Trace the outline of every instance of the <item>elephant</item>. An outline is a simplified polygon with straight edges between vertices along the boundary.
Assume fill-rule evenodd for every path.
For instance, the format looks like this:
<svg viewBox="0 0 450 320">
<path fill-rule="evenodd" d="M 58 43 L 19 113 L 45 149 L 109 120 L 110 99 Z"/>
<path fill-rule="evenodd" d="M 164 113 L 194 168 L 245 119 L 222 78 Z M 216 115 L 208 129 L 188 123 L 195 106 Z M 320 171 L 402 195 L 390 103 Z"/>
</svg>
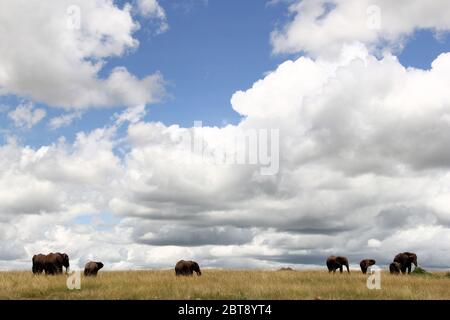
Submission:
<svg viewBox="0 0 450 320">
<path fill-rule="evenodd" d="M 405 274 L 407 270 L 409 275 L 411 272 L 412 264 L 414 264 L 416 268 L 418 265 L 417 259 L 417 255 L 415 253 L 407 252 L 403 252 L 405 253 L 400 253 L 396 255 L 393 261 L 399 263 L 401 267 L 400 268 L 402 274 Z"/>
<path fill-rule="evenodd" d="M 341 274 L 343 271 L 343 266 L 346 266 L 348 273 L 350 273 L 349 267 L 349 263 L 347 258 L 346 257 L 338 256 L 332 256 L 328 257 L 326 262 L 328 269 L 331 274 L 331 272 L 335 273 L 337 269 L 339 269 Z"/>
<path fill-rule="evenodd" d="M 366 274 L 369 267 L 376 264 L 376 261 L 372 259 L 365 259 L 360 262 L 360 264 L 361 270 L 363 274 Z"/>
<path fill-rule="evenodd" d="M 95 262 L 91 261 L 85 264 L 84 273 L 85 276 L 97 276 L 98 271 L 103 268 L 104 264 L 101 262 Z"/>
<path fill-rule="evenodd" d="M 33 274 L 40 274 L 44 272 L 45 263 L 46 255 L 40 254 L 36 254 L 38 255 L 34 255 L 32 259 L 32 270 Z"/>
<path fill-rule="evenodd" d="M 69 264 L 69 258 L 67 254 L 63 253 L 49 253 L 45 258 L 44 269 L 46 274 L 50 275 L 61 274 L 63 273 L 63 267 L 67 268 L 66 269 L 66 273 L 68 272 Z"/>
<path fill-rule="evenodd" d="M 193 261 L 187 261 L 181 260 L 176 264 L 175 268 L 175 272 L 176 276 L 192 276 L 194 271 L 196 272 L 197 276 L 201 276 L 201 271 L 199 266 L 197 262 Z"/>
<path fill-rule="evenodd" d="M 401 267 L 400 263 L 396 262 L 392 262 L 389 266 L 390 273 L 392 274 L 396 274 L 396 275 L 400 274 L 401 268 Z"/>
</svg>

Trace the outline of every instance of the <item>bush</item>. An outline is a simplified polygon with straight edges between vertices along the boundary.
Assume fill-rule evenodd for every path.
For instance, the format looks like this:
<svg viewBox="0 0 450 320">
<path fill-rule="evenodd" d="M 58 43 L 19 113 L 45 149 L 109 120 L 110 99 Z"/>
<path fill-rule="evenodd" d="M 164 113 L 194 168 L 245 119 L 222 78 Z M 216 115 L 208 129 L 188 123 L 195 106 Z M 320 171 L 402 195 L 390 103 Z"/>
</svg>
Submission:
<svg viewBox="0 0 450 320">
<path fill-rule="evenodd" d="M 294 269 L 290 267 L 283 267 L 278 270 L 279 271 L 294 271 Z"/>
<path fill-rule="evenodd" d="M 431 275 L 431 273 L 420 267 L 416 267 L 411 273 L 411 274 L 416 275 Z"/>
</svg>

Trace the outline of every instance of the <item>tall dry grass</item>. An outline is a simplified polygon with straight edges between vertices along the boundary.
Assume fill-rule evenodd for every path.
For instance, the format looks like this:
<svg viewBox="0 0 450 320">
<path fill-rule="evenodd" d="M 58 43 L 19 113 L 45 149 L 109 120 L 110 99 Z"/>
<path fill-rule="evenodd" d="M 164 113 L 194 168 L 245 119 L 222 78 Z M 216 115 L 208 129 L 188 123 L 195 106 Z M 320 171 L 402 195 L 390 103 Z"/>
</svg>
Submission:
<svg viewBox="0 0 450 320">
<path fill-rule="evenodd" d="M 450 277 L 444 273 L 420 276 L 394 276 L 383 272 L 381 278 L 381 290 L 368 290 L 366 286 L 367 277 L 358 272 L 347 274 L 329 274 L 323 271 L 274 271 L 204 270 L 202 277 L 176 278 L 173 271 L 140 271 L 118 272 L 100 272 L 97 278 L 89 278 L 81 277 L 81 290 L 68 290 L 66 286 L 66 276 L 35 276 L 28 272 L 0 272 L 0 299 L 237 299 L 241 300 L 250 299 L 450 299 Z"/>
</svg>

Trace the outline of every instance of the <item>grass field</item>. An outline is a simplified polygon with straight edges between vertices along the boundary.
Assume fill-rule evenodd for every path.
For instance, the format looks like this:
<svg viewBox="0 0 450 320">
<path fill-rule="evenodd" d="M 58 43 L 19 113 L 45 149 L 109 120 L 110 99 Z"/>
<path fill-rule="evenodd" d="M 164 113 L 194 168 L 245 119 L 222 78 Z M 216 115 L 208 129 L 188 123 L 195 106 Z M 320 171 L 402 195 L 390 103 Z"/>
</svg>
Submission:
<svg viewBox="0 0 450 320">
<path fill-rule="evenodd" d="M 435 273 L 427 275 L 393 276 L 386 272 L 381 273 L 381 290 L 368 290 L 366 286 L 367 277 L 356 271 L 350 274 L 330 274 L 324 271 L 260 271 L 204 270 L 202 277 L 176 278 L 173 271 L 100 272 L 97 278 L 85 278 L 81 275 L 81 290 L 68 290 L 66 286 L 66 276 L 35 276 L 28 272 L 0 272 L 0 299 L 165 299 L 278 299 L 439 299 L 450 299 L 450 276 L 445 273 Z"/>
</svg>

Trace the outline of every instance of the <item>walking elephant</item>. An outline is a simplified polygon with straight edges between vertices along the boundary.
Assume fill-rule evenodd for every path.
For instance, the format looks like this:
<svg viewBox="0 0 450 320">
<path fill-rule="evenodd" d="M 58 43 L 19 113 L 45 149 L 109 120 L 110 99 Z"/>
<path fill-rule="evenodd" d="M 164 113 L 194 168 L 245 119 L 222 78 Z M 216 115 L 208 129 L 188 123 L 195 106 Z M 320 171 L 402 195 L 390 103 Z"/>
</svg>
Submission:
<svg viewBox="0 0 450 320">
<path fill-rule="evenodd" d="M 97 276 L 98 271 L 103 268 L 104 264 L 101 262 L 95 262 L 91 261 L 85 264 L 84 273 L 85 276 Z"/>
<path fill-rule="evenodd" d="M 396 274 L 396 275 L 400 274 L 401 270 L 401 265 L 397 262 L 392 262 L 389 266 L 389 270 L 391 274 Z"/>
<path fill-rule="evenodd" d="M 63 273 L 63 267 L 67 268 L 66 269 L 66 273 L 68 272 L 69 264 L 69 258 L 67 254 L 63 253 L 49 253 L 45 258 L 44 269 L 46 274 L 50 275 L 61 274 Z"/>
<path fill-rule="evenodd" d="M 360 262 L 360 264 L 361 270 L 363 274 L 366 274 L 369 267 L 376 264 L 376 261 L 372 259 L 365 259 Z"/>
<path fill-rule="evenodd" d="M 195 271 L 198 276 L 202 275 L 201 274 L 201 271 L 199 266 L 197 262 L 193 261 L 187 261 L 181 260 L 176 264 L 175 268 L 175 272 L 176 276 L 192 276 Z"/>
<path fill-rule="evenodd" d="M 417 259 L 417 255 L 415 253 L 407 252 L 403 252 L 405 253 L 400 253 L 396 255 L 393 262 L 396 262 L 400 264 L 400 269 L 403 274 L 407 273 L 405 272 L 407 271 L 409 275 L 411 272 L 412 264 L 414 264 L 416 268 L 418 265 Z"/>
<path fill-rule="evenodd" d="M 349 274 L 350 272 L 349 267 L 349 263 L 347 258 L 346 257 L 338 256 L 331 256 L 329 257 L 328 257 L 326 262 L 329 272 L 331 272 L 335 273 L 337 269 L 339 269 L 341 274 L 343 271 L 343 266 L 345 266 Z"/>
</svg>

